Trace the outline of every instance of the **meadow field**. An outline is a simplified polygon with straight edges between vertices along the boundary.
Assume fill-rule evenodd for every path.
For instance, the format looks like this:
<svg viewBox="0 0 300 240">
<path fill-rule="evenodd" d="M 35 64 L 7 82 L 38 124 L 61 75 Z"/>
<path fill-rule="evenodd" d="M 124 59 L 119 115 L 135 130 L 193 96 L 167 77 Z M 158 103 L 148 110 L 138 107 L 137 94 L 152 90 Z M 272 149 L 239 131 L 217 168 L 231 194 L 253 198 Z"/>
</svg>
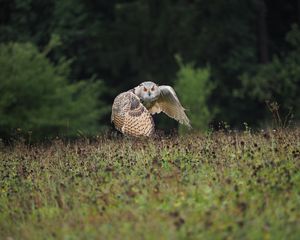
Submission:
<svg viewBox="0 0 300 240">
<path fill-rule="evenodd" d="M 134 139 L 123 137 L 109 137 L 101 136 L 93 141 L 86 139 L 78 140 L 72 143 L 58 139 L 46 144 L 28 145 L 20 141 L 11 146 L 0 145 L 0 239 L 169 239 L 300 239 L 300 129 L 298 129 L 257 132 L 227 132 L 221 131 L 205 134 L 193 134 L 182 136 L 156 137 L 152 139 Z"/>
</svg>

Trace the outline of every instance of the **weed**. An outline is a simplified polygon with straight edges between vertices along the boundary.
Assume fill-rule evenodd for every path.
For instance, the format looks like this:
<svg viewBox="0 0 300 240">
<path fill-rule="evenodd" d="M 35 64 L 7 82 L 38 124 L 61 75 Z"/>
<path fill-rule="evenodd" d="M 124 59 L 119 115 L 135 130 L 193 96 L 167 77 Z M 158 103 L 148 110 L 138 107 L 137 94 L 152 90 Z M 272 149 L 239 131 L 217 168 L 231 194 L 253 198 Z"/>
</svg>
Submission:
<svg viewBox="0 0 300 240">
<path fill-rule="evenodd" d="M 252 239 L 275 238 L 296 239 L 300 234 L 299 196 L 300 192 L 300 129 L 282 129 L 275 131 L 264 131 L 255 133 L 246 129 L 244 132 L 228 131 L 211 132 L 210 134 L 193 134 L 182 137 L 175 136 L 152 139 L 130 139 L 119 137 L 99 137 L 92 142 L 87 139 L 70 143 L 58 139 L 47 145 L 34 145 L 28 146 L 23 141 L 10 147 L 1 146 L 0 155 L 0 236 L 4 239 L 68 239 L 206 239 Z"/>
</svg>

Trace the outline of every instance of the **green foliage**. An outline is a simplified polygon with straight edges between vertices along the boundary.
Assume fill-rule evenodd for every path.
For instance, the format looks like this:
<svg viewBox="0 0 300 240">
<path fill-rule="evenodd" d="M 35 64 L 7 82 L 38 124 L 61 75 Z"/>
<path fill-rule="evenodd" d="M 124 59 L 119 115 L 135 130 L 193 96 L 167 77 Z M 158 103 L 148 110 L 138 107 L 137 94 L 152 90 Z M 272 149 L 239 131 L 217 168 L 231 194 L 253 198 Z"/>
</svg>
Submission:
<svg viewBox="0 0 300 240">
<path fill-rule="evenodd" d="M 183 64 L 181 59 L 178 55 L 176 57 L 180 68 L 177 74 L 177 79 L 175 85 L 176 92 L 178 93 L 180 100 L 182 104 L 187 110 L 187 114 L 191 121 L 192 129 L 199 130 L 204 130 L 208 129 L 210 121 L 213 119 L 214 114 L 214 110 L 209 109 L 208 104 L 208 100 L 214 88 L 214 86 L 210 78 L 210 68 L 197 68 L 192 64 Z M 184 127 L 180 126 L 181 131 L 184 131 Z"/>
<path fill-rule="evenodd" d="M 67 79 L 70 71 L 70 61 L 60 60 L 57 64 L 53 64 L 45 57 L 44 53 L 40 53 L 35 46 L 29 43 L 11 43 L 0 45 L 0 63 L 1 67 L 0 78 L 0 136 L 7 137 L 17 129 L 25 134 L 29 133 L 32 137 L 37 138 L 51 137 L 59 134 L 72 137 L 76 136 L 78 129 L 87 134 L 97 132 L 98 128 L 97 122 L 104 113 L 97 99 L 103 90 L 103 85 L 98 81 L 83 81 L 72 84 L 69 84 Z M 56 44 L 52 41 L 50 41 L 50 47 Z"/>
<path fill-rule="evenodd" d="M 4 1 L 1 1 L 1 13 L 0 38 L 0 42 L 33 42 L 39 45 L 45 45 L 48 41 L 51 34 L 51 26 L 53 6 L 53 1 L 25 0 Z"/>
<path fill-rule="evenodd" d="M 108 90 L 100 99 L 110 105 L 114 97 L 121 91 L 129 89 L 146 80 L 173 86 L 178 67 L 174 54 L 179 53 L 185 62 L 195 63 L 195 67 L 203 69 L 209 64 L 210 79 L 215 84 L 208 104 L 219 110 L 213 116 L 213 123 L 224 121 L 233 126 L 240 126 L 243 121 L 253 126 L 265 121 L 267 110 L 262 99 L 275 97 L 285 112 L 288 106 L 297 106 L 298 100 L 292 97 L 284 98 L 292 87 L 292 95 L 297 94 L 293 83 L 288 80 L 296 70 L 297 60 L 285 61 L 285 54 L 290 50 L 284 39 L 292 24 L 299 18 L 297 1 L 285 1 L 282 5 L 266 1 L 251 0 L 211 1 L 133 0 L 90 1 L 68 0 L 63 1 L 57 0 L 46 1 L 36 0 L 6 0 L 1 2 L 0 15 L 0 42 L 31 42 L 40 49 L 44 49 L 53 33 L 61 36 L 61 45 L 49 54 L 48 58 L 55 62 L 64 57 L 73 60 L 69 70 L 73 82 L 93 76 L 104 80 Z M 171 128 L 175 127 L 175 123 L 161 116 L 156 119 L 159 127 L 163 122 Z M 261 62 L 267 62 L 274 53 L 279 56 L 272 61 L 273 67 L 261 66 Z M 109 113 L 100 122 L 105 125 L 109 124 Z M 252 80 L 263 82 L 260 87 L 253 86 Z M 269 74 L 274 80 L 260 80 Z M 286 73 L 281 73 L 281 69 L 286 69 Z M 275 90 L 269 90 L 278 84 Z"/>
<path fill-rule="evenodd" d="M 256 100 L 256 105 L 263 105 L 265 101 L 278 102 L 281 110 L 285 115 L 292 111 L 296 118 L 300 117 L 300 90 L 299 86 L 300 84 L 300 33 L 299 28 L 295 25 L 287 36 L 287 41 L 291 48 L 291 49 L 286 55 L 280 56 L 275 56 L 271 62 L 267 64 L 259 66 L 255 72 L 243 74 L 241 77 L 242 85 L 242 89 L 236 92 L 236 95 L 244 99 L 251 99 L 255 102 Z"/>
<path fill-rule="evenodd" d="M 219 132 L 208 135 L 187 135 L 179 138 L 145 139 L 108 139 L 105 135 L 93 143 L 82 141 L 67 143 L 57 140 L 46 146 L 27 146 L 20 143 L 10 149 L 3 149 L 0 145 L 0 233 L 1 239 L 113 239 L 298 239 L 300 232 L 299 226 L 300 222 L 299 209 L 300 179 L 299 164 L 300 156 L 299 147 L 300 129 L 291 131 L 273 131 L 255 134 L 248 132 L 233 135 Z"/>
</svg>

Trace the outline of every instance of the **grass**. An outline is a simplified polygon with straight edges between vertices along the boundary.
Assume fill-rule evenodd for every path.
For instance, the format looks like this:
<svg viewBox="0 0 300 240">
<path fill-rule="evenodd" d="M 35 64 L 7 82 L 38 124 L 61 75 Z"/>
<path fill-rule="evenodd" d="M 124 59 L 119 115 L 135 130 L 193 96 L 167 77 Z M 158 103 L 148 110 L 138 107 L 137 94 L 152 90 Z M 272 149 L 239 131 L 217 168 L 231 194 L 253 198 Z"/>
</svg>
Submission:
<svg viewBox="0 0 300 240">
<path fill-rule="evenodd" d="M 20 143 L 12 147 L 0 147 L 0 239 L 229 239 L 300 239 L 300 129 L 260 133 L 230 133 L 218 132 L 206 135 L 194 134 L 182 137 L 165 137 L 154 139 L 100 138 L 91 143 L 86 140 L 68 143 L 57 140 L 48 145 L 30 146 Z"/>
</svg>

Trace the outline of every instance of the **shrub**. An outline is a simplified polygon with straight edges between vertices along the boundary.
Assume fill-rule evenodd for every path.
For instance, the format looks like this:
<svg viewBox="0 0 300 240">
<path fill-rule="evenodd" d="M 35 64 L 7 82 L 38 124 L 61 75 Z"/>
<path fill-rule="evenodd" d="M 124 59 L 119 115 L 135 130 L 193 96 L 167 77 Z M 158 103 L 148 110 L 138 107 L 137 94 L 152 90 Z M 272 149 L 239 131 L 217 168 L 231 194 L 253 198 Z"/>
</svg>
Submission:
<svg viewBox="0 0 300 240">
<path fill-rule="evenodd" d="M 191 124 L 194 130 L 204 130 L 208 129 L 209 122 L 212 120 L 215 111 L 209 108 L 207 102 L 208 98 L 213 90 L 214 86 L 210 81 L 210 68 L 197 68 L 192 64 L 183 64 L 181 59 L 177 56 L 176 58 L 180 68 L 177 74 L 177 78 L 176 82 L 175 87 L 183 106 L 188 110 L 186 112 L 191 121 Z M 182 126 L 180 126 L 180 132 L 184 131 Z"/>
<path fill-rule="evenodd" d="M 265 104 L 265 101 L 274 102 L 278 102 L 282 115 L 287 116 L 291 112 L 295 115 L 295 119 L 300 117 L 300 111 L 299 107 L 300 103 L 300 91 L 299 87 L 300 81 L 300 32 L 298 26 L 293 26 L 292 30 L 288 34 L 286 39 L 290 47 L 290 51 L 286 55 L 278 56 L 274 56 L 273 60 L 269 63 L 264 65 L 258 66 L 256 71 L 252 73 L 246 73 L 241 76 L 242 86 L 240 91 L 235 92 L 236 96 L 238 96 L 242 99 L 247 99 L 252 101 L 257 106 Z M 262 112 L 262 117 L 266 119 L 266 108 L 256 110 Z"/>
</svg>

